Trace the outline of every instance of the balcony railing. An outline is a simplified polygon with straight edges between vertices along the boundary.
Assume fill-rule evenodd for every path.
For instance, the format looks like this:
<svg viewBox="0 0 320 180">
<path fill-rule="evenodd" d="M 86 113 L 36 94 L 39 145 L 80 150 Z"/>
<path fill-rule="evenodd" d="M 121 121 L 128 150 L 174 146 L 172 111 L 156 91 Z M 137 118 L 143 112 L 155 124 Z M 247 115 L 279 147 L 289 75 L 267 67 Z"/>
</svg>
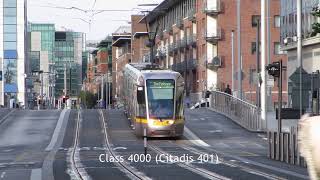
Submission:
<svg viewBox="0 0 320 180">
<path fill-rule="evenodd" d="M 182 18 L 178 18 L 180 19 L 177 19 L 176 23 L 176 27 L 180 28 L 181 30 L 184 26 L 184 22 Z"/>
<path fill-rule="evenodd" d="M 174 45 L 175 47 L 174 43 L 172 43 L 168 45 L 168 51 L 171 56 L 174 52 Z"/>
<path fill-rule="evenodd" d="M 161 48 L 157 49 L 157 56 L 161 59 L 165 57 L 166 57 L 167 54 L 166 49 L 165 47 L 159 47 Z"/>
<path fill-rule="evenodd" d="M 183 37 L 179 42 L 179 48 L 183 50 L 183 49 L 187 47 L 187 38 Z"/>
<path fill-rule="evenodd" d="M 173 50 L 176 54 L 177 51 L 178 53 L 179 47 L 178 43 L 173 43 Z"/>
<path fill-rule="evenodd" d="M 205 33 L 204 31 L 204 36 L 207 41 L 213 43 L 217 43 L 218 40 L 221 40 L 222 37 L 221 28 L 216 28 L 214 31 L 208 32 L 208 29 Z"/>
<path fill-rule="evenodd" d="M 189 59 L 187 62 L 187 69 L 190 70 L 195 70 L 196 69 L 198 64 L 197 65 L 197 60 L 195 59 Z"/>
<path fill-rule="evenodd" d="M 218 14 L 222 11 L 221 0 L 204 0 L 204 2 L 203 11 L 209 15 L 216 15 Z"/>
<path fill-rule="evenodd" d="M 173 30 L 172 26 L 168 25 L 168 27 L 166 27 L 165 32 L 171 35 L 172 33 L 173 35 Z"/>
<path fill-rule="evenodd" d="M 196 10 L 197 9 L 193 8 L 189 11 L 188 16 L 188 20 L 194 22 L 196 21 L 196 15 L 195 17 L 196 11 Z"/>
<path fill-rule="evenodd" d="M 194 33 L 193 35 L 189 35 L 187 38 L 187 45 L 195 47 L 196 45 L 196 36 Z"/>
</svg>

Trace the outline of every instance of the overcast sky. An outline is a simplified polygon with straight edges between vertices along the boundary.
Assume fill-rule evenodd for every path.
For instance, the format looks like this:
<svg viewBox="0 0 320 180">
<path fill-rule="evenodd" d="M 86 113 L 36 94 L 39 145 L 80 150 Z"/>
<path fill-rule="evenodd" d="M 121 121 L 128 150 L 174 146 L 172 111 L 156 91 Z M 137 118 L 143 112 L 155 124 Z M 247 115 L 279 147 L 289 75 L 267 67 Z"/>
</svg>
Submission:
<svg viewBox="0 0 320 180">
<path fill-rule="evenodd" d="M 28 21 L 36 23 L 52 23 L 56 24 L 56 28 L 60 30 L 65 28 L 87 33 L 87 40 L 100 40 L 105 38 L 109 34 L 115 31 L 119 26 L 124 25 L 128 25 L 128 21 L 130 21 L 130 14 L 136 14 L 141 13 L 136 9 L 132 11 L 128 12 L 105 12 L 98 14 L 91 18 L 91 12 L 86 13 L 78 10 L 73 10 L 63 9 L 59 7 L 71 8 L 69 7 L 75 7 L 86 10 L 94 9 L 95 10 L 130 10 L 134 8 L 151 8 L 149 7 L 138 7 L 137 4 L 142 4 L 159 3 L 163 0 L 28 0 Z M 89 28 L 89 23 L 86 23 L 91 19 L 92 19 L 91 28 Z"/>
</svg>

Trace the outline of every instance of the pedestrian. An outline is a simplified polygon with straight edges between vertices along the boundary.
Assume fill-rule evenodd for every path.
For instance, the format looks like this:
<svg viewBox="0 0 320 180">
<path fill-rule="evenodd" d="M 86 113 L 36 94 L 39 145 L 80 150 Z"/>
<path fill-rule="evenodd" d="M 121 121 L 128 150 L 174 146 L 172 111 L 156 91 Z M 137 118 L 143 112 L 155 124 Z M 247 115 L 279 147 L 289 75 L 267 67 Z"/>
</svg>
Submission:
<svg viewBox="0 0 320 180">
<path fill-rule="evenodd" d="M 227 87 L 224 92 L 227 94 L 232 95 L 232 92 L 228 83 Z"/>
<path fill-rule="evenodd" d="M 190 108 L 191 102 L 189 94 L 186 96 L 186 102 L 187 108 Z"/>
</svg>

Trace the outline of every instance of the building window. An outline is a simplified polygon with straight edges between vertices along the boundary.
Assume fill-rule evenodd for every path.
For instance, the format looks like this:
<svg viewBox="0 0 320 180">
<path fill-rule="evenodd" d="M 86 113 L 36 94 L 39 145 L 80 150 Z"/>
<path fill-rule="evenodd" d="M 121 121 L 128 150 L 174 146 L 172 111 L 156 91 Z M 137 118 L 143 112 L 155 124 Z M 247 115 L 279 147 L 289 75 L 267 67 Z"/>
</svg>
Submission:
<svg viewBox="0 0 320 180">
<path fill-rule="evenodd" d="M 4 11 L 3 12 L 5 17 L 8 16 L 16 16 L 17 14 L 17 9 L 15 8 L 4 8 Z"/>
<path fill-rule="evenodd" d="M 279 42 L 275 42 L 274 45 L 274 53 L 275 55 L 279 55 L 284 54 L 284 52 L 280 50 L 280 43 Z"/>
<path fill-rule="evenodd" d="M 277 16 L 274 16 L 274 27 L 276 28 L 280 28 L 281 22 L 281 17 L 279 15 L 275 15 Z"/>
<path fill-rule="evenodd" d="M 257 50 L 256 42 L 252 42 L 251 45 L 251 54 L 255 54 Z M 261 52 L 261 42 L 258 44 L 260 45 L 259 52 Z"/>
<path fill-rule="evenodd" d="M 260 15 L 252 15 L 252 27 L 257 27 L 258 23 L 259 22 L 260 22 Z M 259 23 L 259 24 L 260 24 L 261 23 Z"/>
<path fill-rule="evenodd" d="M 15 0 L 4 0 L 3 2 L 3 6 L 6 7 L 16 7 L 17 5 L 17 1 Z"/>
</svg>

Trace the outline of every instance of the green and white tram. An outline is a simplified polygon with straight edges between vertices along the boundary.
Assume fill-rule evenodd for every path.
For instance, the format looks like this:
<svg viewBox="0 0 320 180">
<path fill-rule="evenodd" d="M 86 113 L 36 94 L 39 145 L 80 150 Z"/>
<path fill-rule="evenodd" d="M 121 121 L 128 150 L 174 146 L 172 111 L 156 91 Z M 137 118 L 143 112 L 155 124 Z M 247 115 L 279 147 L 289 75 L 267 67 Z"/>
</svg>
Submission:
<svg viewBox="0 0 320 180">
<path fill-rule="evenodd" d="M 139 64 L 129 64 L 125 66 L 123 73 L 123 84 L 122 97 L 126 113 L 129 118 L 137 136 L 142 136 L 143 134 L 144 128 L 146 128 L 148 137 L 178 137 L 183 135 L 184 125 L 185 121 L 184 114 L 184 105 L 183 101 L 184 97 L 184 80 L 180 73 L 169 70 L 163 70 L 153 67 L 148 63 L 143 63 Z"/>
</svg>

